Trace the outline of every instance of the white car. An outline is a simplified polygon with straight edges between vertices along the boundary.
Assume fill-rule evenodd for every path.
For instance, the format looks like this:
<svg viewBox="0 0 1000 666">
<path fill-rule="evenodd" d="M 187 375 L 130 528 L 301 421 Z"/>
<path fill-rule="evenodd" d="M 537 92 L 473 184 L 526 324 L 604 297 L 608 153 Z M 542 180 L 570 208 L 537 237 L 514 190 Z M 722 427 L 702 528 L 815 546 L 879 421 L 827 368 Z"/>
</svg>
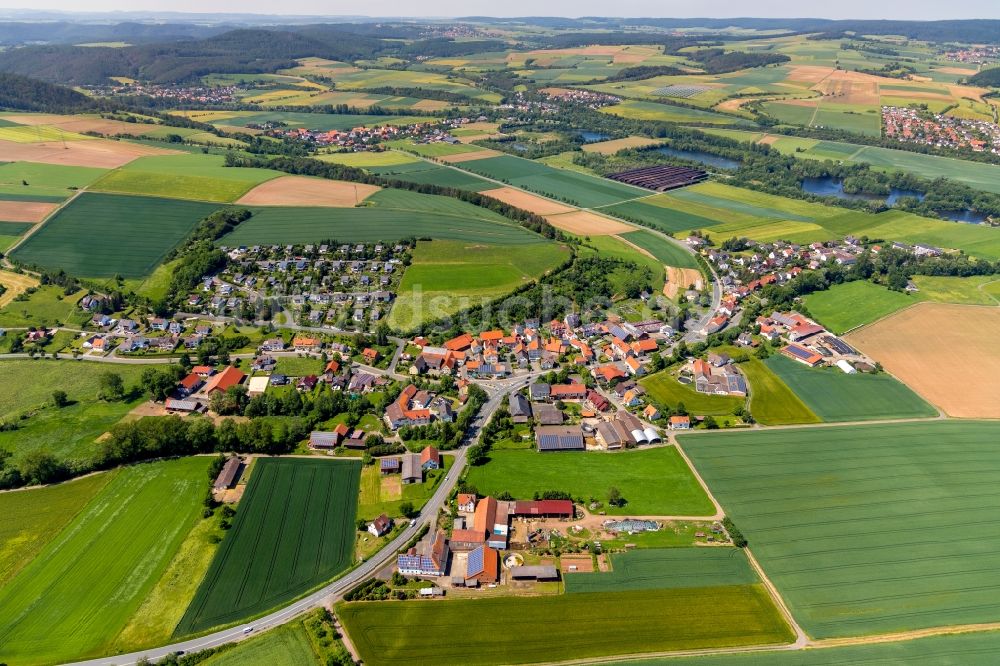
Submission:
<svg viewBox="0 0 1000 666">
<path fill-rule="evenodd" d="M 252 626 L 248 626 L 243 629 L 243 634 L 247 634 L 251 633 L 254 629 L 254 627 Z"/>
</svg>

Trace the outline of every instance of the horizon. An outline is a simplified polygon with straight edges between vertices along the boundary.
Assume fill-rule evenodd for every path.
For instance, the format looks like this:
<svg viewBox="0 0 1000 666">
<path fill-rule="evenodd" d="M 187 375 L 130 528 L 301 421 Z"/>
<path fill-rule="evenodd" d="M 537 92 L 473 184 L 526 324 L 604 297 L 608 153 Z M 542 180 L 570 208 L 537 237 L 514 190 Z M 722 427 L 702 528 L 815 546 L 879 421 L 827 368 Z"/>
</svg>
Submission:
<svg viewBox="0 0 1000 666">
<path fill-rule="evenodd" d="M 479 18 L 512 19 L 564 18 L 568 20 L 599 19 L 636 19 L 643 18 L 693 20 L 699 19 L 720 20 L 770 19 L 844 21 L 913 21 L 1000 20 L 1000 5 L 986 0 L 960 0 L 947 6 L 935 5 L 916 10 L 906 0 L 891 0 L 874 8 L 859 0 L 849 0 L 840 4 L 841 10 L 826 16 L 799 13 L 797 3 L 787 0 L 769 4 L 770 9 L 751 14 L 741 11 L 745 7 L 735 0 L 725 0 L 717 4 L 723 8 L 732 6 L 735 11 L 685 12 L 682 6 L 665 12 L 653 3 L 642 0 L 626 3 L 637 10 L 610 15 L 578 10 L 581 3 L 559 0 L 549 7 L 572 7 L 575 12 L 555 10 L 533 15 L 530 3 L 514 2 L 510 12 L 496 13 L 474 10 L 482 5 L 495 12 L 496 7 L 488 3 L 473 2 L 464 4 L 469 11 L 459 14 L 430 9 L 420 14 L 392 11 L 395 2 L 384 2 L 367 8 L 367 13 L 333 13 L 307 9 L 320 3 L 315 0 L 293 0 L 288 11 L 280 13 L 268 11 L 270 3 L 254 0 L 239 3 L 239 8 L 230 8 L 231 0 L 209 0 L 205 2 L 182 0 L 171 4 L 169 9 L 161 8 L 162 0 L 132 3 L 125 9 L 118 0 L 91 3 L 89 10 L 79 10 L 70 0 L 41 0 L 37 7 L 26 7 L 18 3 L 6 3 L 0 0 L 0 11 L 40 17 L 52 14 L 68 17 L 141 16 L 154 21 L 157 17 L 240 17 L 283 18 L 290 20 L 315 19 L 364 20 L 431 20 Z M 424 7 L 447 7 L 453 3 L 435 0 Z M 528 11 L 518 11 L 522 6 Z"/>
</svg>

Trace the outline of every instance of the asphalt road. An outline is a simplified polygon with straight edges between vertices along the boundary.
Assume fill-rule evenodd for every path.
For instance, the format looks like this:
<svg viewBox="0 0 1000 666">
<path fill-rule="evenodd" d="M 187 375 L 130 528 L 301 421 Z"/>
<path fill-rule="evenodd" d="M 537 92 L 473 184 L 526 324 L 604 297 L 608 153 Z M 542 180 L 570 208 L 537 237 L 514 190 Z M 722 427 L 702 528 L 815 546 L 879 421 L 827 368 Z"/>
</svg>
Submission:
<svg viewBox="0 0 1000 666">
<path fill-rule="evenodd" d="M 424 524 L 433 523 L 454 488 L 466 464 L 466 447 L 456 449 L 452 469 L 422 510 L 414 525 L 406 527 L 404 531 L 375 555 L 342 577 L 304 598 L 251 622 L 196 638 L 148 650 L 78 662 L 73 664 L 91 666 L 130 665 L 142 658 L 156 660 L 179 651 L 189 653 L 241 640 L 256 635 L 265 630 L 287 623 L 303 613 L 336 600 L 357 584 L 373 575 L 393 560 L 398 550 L 417 534 Z M 477 443 L 482 428 L 503 403 L 507 393 L 527 384 L 537 373 L 532 373 L 513 378 L 480 384 L 488 393 L 489 399 L 473 422 L 469 444 Z M 245 627 L 254 627 L 252 632 L 244 634 Z"/>
</svg>

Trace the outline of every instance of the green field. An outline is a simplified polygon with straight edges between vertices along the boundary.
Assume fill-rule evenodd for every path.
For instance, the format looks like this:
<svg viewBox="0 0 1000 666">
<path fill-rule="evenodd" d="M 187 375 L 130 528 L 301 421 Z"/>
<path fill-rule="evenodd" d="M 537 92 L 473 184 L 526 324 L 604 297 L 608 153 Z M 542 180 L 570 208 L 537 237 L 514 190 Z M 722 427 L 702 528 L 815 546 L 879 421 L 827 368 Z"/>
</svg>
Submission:
<svg viewBox="0 0 1000 666">
<path fill-rule="evenodd" d="M 91 317 L 76 306 L 86 292 L 82 291 L 66 296 L 62 288 L 52 285 L 44 285 L 37 288 L 34 293 L 27 296 L 27 300 L 13 300 L 0 311 L 0 327 L 55 326 L 62 325 L 75 326 L 81 325 Z M 0 337 L 0 346 L 4 342 Z"/>
<path fill-rule="evenodd" d="M 784 123 L 796 125 L 837 129 L 873 136 L 879 136 L 881 131 L 881 117 L 876 106 L 864 106 L 841 104 L 822 104 L 818 106 L 803 106 L 780 102 L 766 102 L 761 106 L 766 113 Z"/>
<path fill-rule="evenodd" d="M 739 364 L 739 369 L 746 375 L 750 390 L 750 412 L 757 422 L 766 425 L 779 425 L 813 423 L 821 421 L 764 362 L 752 357 L 747 361 Z"/>
<path fill-rule="evenodd" d="M 885 287 L 865 280 L 859 280 L 836 285 L 827 290 L 813 293 L 805 296 L 804 301 L 811 315 L 820 323 L 836 334 L 842 334 L 850 330 L 875 321 L 906 307 L 924 300 L 921 294 L 911 294 L 889 290 Z"/>
<path fill-rule="evenodd" d="M 217 202 L 232 202 L 260 183 L 282 175 L 278 172 L 266 169 L 224 167 L 225 158 L 221 155 L 193 153 L 189 154 L 141 157 L 118 169 L 113 170 L 93 184 L 90 189 L 94 191 L 144 195 Z"/>
<path fill-rule="evenodd" d="M 525 245 L 490 245 L 450 240 L 436 240 L 429 242 L 419 242 L 398 289 L 398 294 L 390 314 L 389 322 L 395 329 L 410 330 L 422 322 L 436 319 L 505 294 L 557 267 L 570 257 L 566 246 L 550 242 L 541 242 Z"/>
<path fill-rule="evenodd" d="M 17 492 L 0 492 L 0 512 L 5 517 L 0 526 L 0 588 L 36 557 L 41 550 L 60 533 L 82 508 L 110 482 L 117 472 L 109 472 L 90 476 L 60 484 Z"/>
<path fill-rule="evenodd" d="M 995 275 L 974 276 L 966 277 L 934 276 L 922 276 L 918 275 L 911 278 L 918 288 L 917 296 L 931 301 L 974 305 L 1000 305 L 1000 279 Z"/>
<path fill-rule="evenodd" d="M 832 666 L 871 664 L 882 666 L 940 666 L 944 664 L 959 666 L 994 666 L 1000 647 L 1000 632 L 982 631 L 971 633 L 905 640 L 897 642 L 800 650 L 768 651 L 738 654 L 631 660 L 624 662 L 608 662 L 620 666 Z"/>
<path fill-rule="evenodd" d="M 82 189 L 104 174 L 107 170 L 96 168 L 55 165 L 25 162 L 0 163 L 0 199 L 34 200 L 39 201 L 61 201 L 75 192 L 71 188 Z"/>
<path fill-rule="evenodd" d="M 293 622 L 273 629 L 260 636 L 241 642 L 219 654 L 200 662 L 204 666 L 306 666 L 320 663 L 313 649 L 307 632 L 301 622 Z"/>
<path fill-rule="evenodd" d="M 654 102 L 628 100 L 616 105 L 603 107 L 599 111 L 624 118 L 638 120 L 650 120 L 679 123 L 700 123 L 712 125 L 751 125 L 749 121 L 741 118 L 708 111 Z"/>
<path fill-rule="evenodd" d="M 651 516 L 685 515 L 712 516 L 715 509 L 683 459 L 674 447 L 667 447 L 612 453 L 540 453 L 533 450 L 498 450 L 490 453 L 490 462 L 482 466 L 470 467 L 466 480 L 483 495 L 497 495 L 506 491 L 520 499 L 530 499 L 537 492 L 552 490 L 568 492 L 576 499 L 606 501 L 609 488 L 618 487 L 627 504 L 620 507 L 607 506 L 603 509 L 610 515 Z"/>
<path fill-rule="evenodd" d="M 231 530 L 227 534 L 192 602 L 175 631 L 177 637 L 256 616 L 309 591 L 334 577 L 352 563 L 356 508 L 359 485 L 359 461 L 336 461 L 294 458 L 262 458 L 257 460 Z"/>
<path fill-rule="evenodd" d="M 904 418 L 932 417 L 937 415 L 937 411 L 906 386 L 888 374 L 846 374 L 837 368 L 809 368 L 780 354 L 774 354 L 763 362 L 821 419 L 828 422 Z"/>
<path fill-rule="evenodd" d="M 373 206 L 350 208 L 271 207 L 256 209 L 251 219 L 243 223 L 219 242 L 226 245 L 309 243 L 330 240 L 341 242 L 365 242 L 390 241 L 411 237 L 429 238 L 513 245 L 539 243 L 542 239 L 506 218 L 481 207 L 445 196 L 420 194 L 403 190 L 387 189 L 376 193 L 367 199 Z"/>
<path fill-rule="evenodd" d="M 686 409 L 693 414 L 702 415 L 718 415 L 731 414 L 737 408 L 744 405 L 746 399 L 736 396 L 722 396 L 697 392 L 691 384 L 681 384 L 668 370 L 647 376 L 640 380 L 640 384 L 645 388 L 651 398 L 662 405 L 676 408 L 678 404 L 682 403 Z"/>
<path fill-rule="evenodd" d="M 424 161 L 412 163 L 377 167 L 370 169 L 375 173 L 391 179 L 415 183 L 436 185 L 477 192 L 496 188 L 497 184 L 465 171 Z"/>
<path fill-rule="evenodd" d="M 746 585 L 758 583 L 758 578 L 742 550 L 730 547 L 692 547 L 688 548 L 644 549 L 610 555 L 612 571 L 605 573 L 573 573 L 564 575 L 566 593 L 591 593 L 659 589 L 698 588 L 731 585 Z"/>
<path fill-rule="evenodd" d="M 165 462 L 138 465 L 121 470 L 33 560 L 0 589 L 0 660 L 20 664 L 61 662 L 104 654 L 154 585 L 198 517 L 207 484 L 208 458 L 188 458 Z"/>
<path fill-rule="evenodd" d="M 362 168 L 383 168 L 421 162 L 417 158 L 399 151 L 367 152 L 347 152 L 323 154 L 316 155 L 317 160 Z"/>
<path fill-rule="evenodd" d="M 392 141 L 387 144 L 391 147 L 413 153 L 423 157 L 428 157 L 432 158 L 481 151 L 481 147 L 473 145 L 458 143 L 454 144 L 446 142 L 418 143 L 407 140 L 400 140 L 396 141 Z"/>
<path fill-rule="evenodd" d="M 699 269 L 700 268 L 693 254 L 675 241 L 671 241 L 650 231 L 641 230 L 622 234 L 621 237 L 644 249 L 665 265 L 674 267 Z"/>
<path fill-rule="evenodd" d="M 996 621 L 1000 611 L 1000 553 L 992 546 L 1000 531 L 994 517 L 999 507 L 996 490 L 1000 472 L 995 444 L 1000 436 L 1000 423 L 938 421 L 932 422 L 725 433 L 681 437 L 682 445 L 724 509 L 748 539 L 753 552 L 807 633 L 816 638 L 873 634 L 949 625 Z"/>
<path fill-rule="evenodd" d="M 214 125 L 245 127 L 249 123 L 261 124 L 270 121 L 282 122 L 291 127 L 298 127 L 323 131 L 336 130 L 343 131 L 362 126 L 376 126 L 389 125 L 400 126 L 429 121 L 427 117 L 413 116 L 309 113 L 304 112 L 263 111 L 265 112 L 234 112 L 230 115 L 221 113 L 208 122 Z"/>
<path fill-rule="evenodd" d="M 762 586 L 741 586 L 561 595 L 544 597 L 501 597 L 477 600 L 454 600 L 435 603 L 408 602 L 352 603 L 337 606 L 337 613 L 365 663 L 392 664 L 483 664 L 536 662 L 542 656 L 549 662 L 619 654 L 743 645 L 781 644 L 794 639 Z M 466 641 L 444 639 L 459 628 L 492 626 L 502 621 L 502 631 L 478 632 L 473 650 Z"/>
<path fill-rule="evenodd" d="M 582 207 L 606 206 L 632 199 L 650 195 L 649 191 L 607 179 L 588 175 L 575 171 L 554 168 L 542 163 L 506 155 L 458 163 L 456 167 L 527 190 Z"/>
<path fill-rule="evenodd" d="M 214 204 L 159 198 L 87 193 L 81 195 L 51 218 L 11 255 L 17 261 L 50 269 L 61 269 L 73 275 L 88 277 L 111 277 L 119 274 L 125 277 L 139 277 L 149 274 L 157 264 L 193 230 L 198 222 L 217 208 Z"/>
<path fill-rule="evenodd" d="M 677 208 L 655 205 L 656 196 L 642 200 L 626 202 L 603 208 L 602 211 L 612 215 L 652 226 L 662 231 L 671 233 L 684 230 L 695 229 L 705 229 L 722 223 L 716 220 L 689 213 Z"/>
</svg>

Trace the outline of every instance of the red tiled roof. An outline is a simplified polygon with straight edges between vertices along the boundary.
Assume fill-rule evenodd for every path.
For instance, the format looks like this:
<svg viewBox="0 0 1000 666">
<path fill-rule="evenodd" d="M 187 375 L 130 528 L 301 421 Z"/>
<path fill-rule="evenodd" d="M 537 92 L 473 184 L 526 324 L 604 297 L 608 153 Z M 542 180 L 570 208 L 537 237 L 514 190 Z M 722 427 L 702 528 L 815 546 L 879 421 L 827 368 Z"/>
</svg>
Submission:
<svg viewBox="0 0 1000 666">
<path fill-rule="evenodd" d="M 208 383 L 209 385 L 206 392 L 209 393 L 219 390 L 224 391 L 243 382 L 247 375 L 233 366 L 229 366 L 224 370 L 211 378 Z"/>
</svg>

